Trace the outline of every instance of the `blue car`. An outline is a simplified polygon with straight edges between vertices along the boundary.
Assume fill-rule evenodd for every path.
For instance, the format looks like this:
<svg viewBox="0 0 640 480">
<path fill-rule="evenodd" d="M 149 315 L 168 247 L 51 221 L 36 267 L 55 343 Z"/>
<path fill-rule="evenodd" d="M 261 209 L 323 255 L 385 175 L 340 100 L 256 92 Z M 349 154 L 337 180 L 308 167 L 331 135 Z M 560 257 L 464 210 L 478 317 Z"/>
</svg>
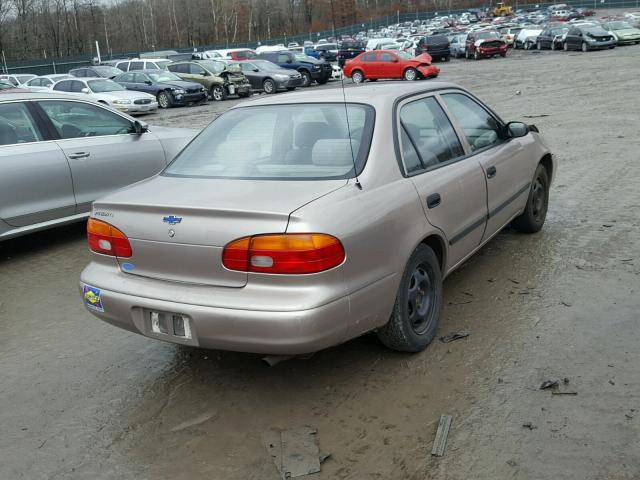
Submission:
<svg viewBox="0 0 640 480">
<path fill-rule="evenodd" d="M 284 68 L 297 70 L 301 75 L 303 79 L 302 87 L 309 87 L 314 80 L 319 84 L 326 84 L 331 77 L 332 73 L 332 68 L 331 64 L 323 60 L 314 58 L 302 53 L 293 52 L 286 50 L 271 52 L 264 52 L 257 55 L 253 58 L 267 60 L 279 66 Z"/>
</svg>

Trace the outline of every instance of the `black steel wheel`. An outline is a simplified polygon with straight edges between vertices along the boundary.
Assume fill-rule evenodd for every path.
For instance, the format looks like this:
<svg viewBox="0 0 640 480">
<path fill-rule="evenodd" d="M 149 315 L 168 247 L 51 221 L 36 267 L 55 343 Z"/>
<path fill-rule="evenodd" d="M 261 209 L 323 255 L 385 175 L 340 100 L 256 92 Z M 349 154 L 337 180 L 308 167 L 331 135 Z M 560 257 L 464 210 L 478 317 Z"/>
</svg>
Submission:
<svg viewBox="0 0 640 480">
<path fill-rule="evenodd" d="M 535 233 L 540 231 L 545 221 L 548 208 L 549 194 L 549 177 L 545 167 L 540 163 L 536 170 L 527 201 L 524 212 L 513 220 L 512 225 L 516 230 L 525 233 Z"/>
<path fill-rule="evenodd" d="M 431 342 L 435 336 L 442 305 L 442 278 L 438 258 L 432 249 L 421 243 L 411 255 L 400 283 L 391 317 L 388 323 L 377 331 L 377 335 L 384 345 L 395 350 L 410 352 L 418 352 L 424 350 Z"/>
</svg>

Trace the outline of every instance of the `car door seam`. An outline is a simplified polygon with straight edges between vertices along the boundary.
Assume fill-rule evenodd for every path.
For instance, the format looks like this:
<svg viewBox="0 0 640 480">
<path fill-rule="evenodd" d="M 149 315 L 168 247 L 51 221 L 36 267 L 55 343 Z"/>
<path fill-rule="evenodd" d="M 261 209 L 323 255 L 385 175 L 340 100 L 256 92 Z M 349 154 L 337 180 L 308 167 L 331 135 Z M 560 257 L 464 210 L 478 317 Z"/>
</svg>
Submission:
<svg viewBox="0 0 640 480">
<path fill-rule="evenodd" d="M 492 218 L 514 201 L 526 191 L 530 188 L 532 182 L 528 182 L 522 187 L 514 194 L 501 204 L 489 212 L 488 219 Z"/>
</svg>

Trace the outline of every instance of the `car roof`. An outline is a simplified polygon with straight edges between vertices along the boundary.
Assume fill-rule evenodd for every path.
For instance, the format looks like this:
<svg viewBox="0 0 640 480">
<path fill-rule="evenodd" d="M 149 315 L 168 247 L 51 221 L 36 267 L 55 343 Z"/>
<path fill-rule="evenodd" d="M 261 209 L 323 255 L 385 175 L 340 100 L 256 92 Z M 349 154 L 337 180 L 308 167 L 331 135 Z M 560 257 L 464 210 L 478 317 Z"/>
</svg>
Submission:
<svg viewBox="0 0 640 480">
<path fill-rule="evenodd" d="M 279 96 L 267 96 L 241 103 L 232 108 L 240 108 L 253 106 L 310 103 L 343 103 L 346 97 L 347 103 L 359 103 L 371 105 L 377 108 L 382 108 L 391 104 L 403 96 L 430 92 L 443 89 L 456 89 L 463 90 L 460 86 L 447 82 L 428 81 L 428 83 L 422 82 L 384 82 L 372 84 L 352 86 L 345 88 L 325 89 L 320 92 L 310 90 L 294 92 Z"/>
</svg>

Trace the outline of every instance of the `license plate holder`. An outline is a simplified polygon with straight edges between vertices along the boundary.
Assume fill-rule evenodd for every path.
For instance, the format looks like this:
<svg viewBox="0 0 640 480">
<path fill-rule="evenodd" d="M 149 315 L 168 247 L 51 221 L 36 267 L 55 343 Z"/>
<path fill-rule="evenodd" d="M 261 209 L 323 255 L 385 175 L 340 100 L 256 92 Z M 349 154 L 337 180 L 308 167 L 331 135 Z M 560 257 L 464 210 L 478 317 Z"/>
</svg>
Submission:
<svg viewBox="0 0 640 480">
<path fill-rule="evenodd" d="M 143 310 L 145 322 L 145 331 L 150 336 L 168 341 L 179 343 L 186 343 L 190 344 L 195 343 L 195 339 L 192 319 L 187 315 L 179 313 L 156 310 Z"/>
</svg>

